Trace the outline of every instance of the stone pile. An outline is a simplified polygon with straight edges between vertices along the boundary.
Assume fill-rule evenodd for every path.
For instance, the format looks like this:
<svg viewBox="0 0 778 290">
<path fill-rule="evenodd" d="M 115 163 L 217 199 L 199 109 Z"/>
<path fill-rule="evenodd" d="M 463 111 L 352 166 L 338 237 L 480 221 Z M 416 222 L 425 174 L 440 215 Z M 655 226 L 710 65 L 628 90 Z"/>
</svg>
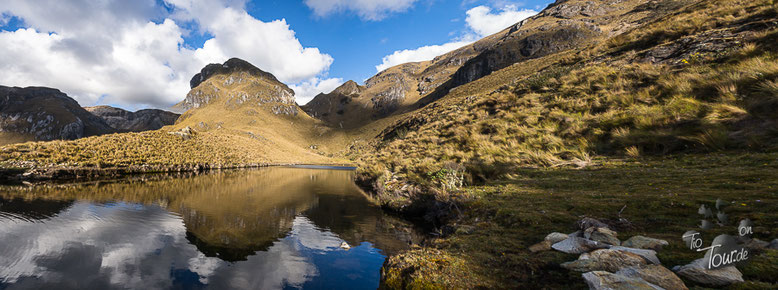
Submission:
<svg viewBox="0 0 778 290">
<path fill-rule="evenodd" d="M 605 224 L 595 219 L 585 218 L 578 222 L 579 230 L 570 234 L 554 232 L 547 235 L 543 241 L 529 247 L 529 251 L 536 252 L 554 250 L 570 254 L 579 254 L 579 259 L 564 263 L 560 267 L 573 271 L 581 272 L 584 279 L 591 289 L 688 289 L 676 273 L 696 283 L 707 286 L 724 286 L 743 281 L 742 274 L 733 266 L 713 270 L 709 270 L 703 267 L 700 259 L 693 262 L 688 265 L 674 267 L 675 273 L 662 265 L 656 254 L 664 247 L 669 245 L 667 241 L 643 236 L 634 236 L 622 242 L 618 237 L 618 233 Z"/>
</svg>

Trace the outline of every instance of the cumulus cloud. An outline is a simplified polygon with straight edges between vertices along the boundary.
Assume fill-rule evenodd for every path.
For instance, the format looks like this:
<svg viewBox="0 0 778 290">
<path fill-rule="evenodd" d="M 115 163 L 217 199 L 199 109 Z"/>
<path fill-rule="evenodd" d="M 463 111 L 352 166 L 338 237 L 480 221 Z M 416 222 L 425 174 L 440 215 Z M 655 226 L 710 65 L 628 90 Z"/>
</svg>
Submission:
<svg viewBox="0 0 778 290">
<path fill-rule="evenodd" d="M 532 10 L 520 10 L 514 5 L 506 5 L 496 13 L 492 13 L 492 9 L 486 6 L 478 6 L 468 10 L 466 13 L 466 28 L 464 34 L 446 43 L 439 45 L 430 45 L 412 49 L 399 50 L 382 58 L 382 63 L 376 66 L 376 70 L 380 72 L 393 66 L 409 62 L 414 62 L 430 60 L 438 56 L 472 43 L 478 39 L 482 38 L 500 31 L 539 12 Z"/>
<path fill-rule="evenodd" d="M 384 0 L 304 0 L 306 5 L 313 10 L 314 14 L 320 17 L 324 17 L 335 13 L 346 12 L 352 12 L 356 14 L 364 20 L 378 21 L 383 19 L 393 13 L 402 12 L 407 10 L 412 7 L 417 0 L 394 0 L 390 1 Z"/>
<path fill-rule="evenodd" d="M 46 86 L 61 89 L 83 105 L 116 104 L 129 108 L 150 107 L 167 107 L 183 99 L 189 89 L 188 80 L 207 63 L 223 62 L 231 57 L 243 58 L 287 83 L 315 82 L 317 77 L 328 70 L 334 58 L 314 48 L 302 46 L 290 26 L 284 19 L 265 22 L 255 19 L 244 10 L 245 2 L 241 0 L 205 1 L 183 0 L 166 0 L 165 3 L 172 12 L 157 4 L 156 0 L 128 1 L 113 0 L 96 2 L 84 0 L 64 1 L 51 0 L 39 1 L 8 0 L 0 9 L 0 15 L 20 17 L 26 28 L 0 32 L 0 71 L 0 84 L 15 86 Z M 200 49 L 185 46 L 183 37 L 189 33 L 206 33 L 211 36 Z M 198 31 L 188 31 L 185 24 L 190 24 Z"/>
<path fill-rule="evenodd" d="M 321 79 L 314 77 L 314 78 L 289 86 L 295 91 L 297 103 L 303 105 L 311 101 L 314 97 L 320 93 L 328 93 L 340 86 L 344 82 L 342 78 L 335 78 Z"/>
<path fill-rule="evenodd" d="M 538 13 L 537 11 L 524 9 L 520 11 L 516 5 L 506 5 L 496 13 L 492 13 L 492 9 L 486 6 L 478 6 L 471 9 L 466 12 L 466 22 L 468 27 L 480 37 L 484 37 L 498 32 L 512 25 Z"/>
<path fill-rule="evenodd" d="M 405 63 L 430 60 L 437 56 L 441 55 L 471 43 L 471 41 L 455 41 L 439 45 L 433 45 L 425 46 L 414 49 L 399 50 L 382 58 L 382 63 L 376 66 L 376 70 L 380 72 L 393 66 Z"/>
</svg>

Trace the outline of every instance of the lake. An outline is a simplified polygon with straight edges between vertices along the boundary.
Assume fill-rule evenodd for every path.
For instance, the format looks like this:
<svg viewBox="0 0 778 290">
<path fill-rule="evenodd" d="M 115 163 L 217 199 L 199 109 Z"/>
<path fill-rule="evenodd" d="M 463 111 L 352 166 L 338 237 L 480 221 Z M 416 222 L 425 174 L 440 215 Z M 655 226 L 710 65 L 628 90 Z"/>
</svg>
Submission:
<svg viewBox="0 0 778 290">
<path fill-rule="evenodd" d="M 226 289 L 376 289 L 379 285 L 381 267 L 387 256 L 405 249 L 419 240 L 416 231 L 406 222 L 386 214 L 369 200 L 353 182 L 353 171 L 310 168 L 272 167 L 259 169 L 212 172 L 203 174 L 155 175 L 134 176 L 123 180 L 86 183 L 73 185 L 17 186 L 0 186 L 0 289 L 198 289 L 203 288 Z M 344 242 L 351 246 L 348 250 L 341 247 Z"/>
</svg>

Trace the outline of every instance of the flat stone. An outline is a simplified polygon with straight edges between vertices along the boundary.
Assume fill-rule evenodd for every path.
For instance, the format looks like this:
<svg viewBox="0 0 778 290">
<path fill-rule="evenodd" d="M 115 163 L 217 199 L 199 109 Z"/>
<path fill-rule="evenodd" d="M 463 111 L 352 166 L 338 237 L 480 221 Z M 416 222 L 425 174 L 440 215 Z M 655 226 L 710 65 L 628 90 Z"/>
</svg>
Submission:
<svg viewBox="0 0 778 290">
<path fill-rule="evenodd" d="M 661 250 L 664 246 L 668 246 L 670 244 L 665 240 L 658 239 L 637 235 L 639 236 L 634 236 L 624 242 L 620 245 L 627 247 L 641 249 L 648 249 L 652 250 L 657 251 Z"/>
<path fill-rule="evenodd" d="M 584 237 L 591 240 L 617 246 L 621 244 L 620 240 L 617 238 L 617 234 L 616 232 L 604 227 L 589 227 L 584 232 Z"/>
<path fill-rule="evenodd" d="M 690 263 L 690 264 L 679 267 L 676 272 L 682 277 L 703 285 L 716 287 L 727 286 L 736 283 L 744 282 L 741 272 L 733 266 L 729 266 L 721 268 L 710 270 L 705 267 L 706 262 L 704 258 L 700 258 Z"/>
<path fill-rule="evenodd" d="M 584 230 L 593 227 L 605 228 L 609 228 L 607 224 L 603 223 L 596 219 L 590 218 L 586 217 L 588 218 L 584 218 L 578 222 L 578 225 L 581 230 Z"/>
<path fill-rule="evenodd" d="M 573 271 L 585 272 L 596 271 L 604 271 L 615 272 L 627 267 L 647 265 L 647 261 L 640 256 L 629 252 L 606 249 L 600 249 L 589 253 L 585 253 L 580 256 L 578 260 L 561 264 L 561 267 Z"/>
<path fill-rule="evenodd" d="M 652 250 L 631 248 L 620 246 L 614 246 L 609 249 L 616 250 L 618 250 L 632 253 L 640 256 L 646 260 L 648 262 L 652 264 L 662 264 L 656 255 L 656 252 Z"/>
<path fill-rule="evenodd" d="M 660 265 L 646 265 L 642 266 L 621 268 L 616 274 L 622 275 L 627 277 L 636 278 L 640 278 L 650 283 L 666 289 L 677 289 L 684 290 L 688 289 L 681 279 L 674 273 L 670 270 Z"/>
<path fill-rule="evenodd" d="M 611 246 L 611 245 L 589 240 L 581 237 L 570 236 L 566 239 L 552 245 L 553 249 L 558 251 L 563 252 L 570 254 L 579 254 L 588 252 L 596 249 L 607 248 Z"/>
<path fill-rule="evenodd" d="M 563 233 L 556 232 L 552 232 L 554 233 L 551 233 L 545 237 L 545 240 L 550 242 L 552 244 L 562 241 L 568 238 L 568 235 Z"/>
<path fill-rule="evenodd" d="M 538 252 L 551 250 L 551 246 L 552 244 L 549 240 L 545 240 L 529 247 L 528 249 L 533 253 Z"/>
<path fill-rule="evenodd" d="M 627 277 L 622 275 L 611 273 L 604 271 L 593 271 L 582 274 L 583 277 L 590 289 L 597 290 L 628 289 L 663 289 L 658 286 L 650 283 L 640 278 Z"/>
</svg>

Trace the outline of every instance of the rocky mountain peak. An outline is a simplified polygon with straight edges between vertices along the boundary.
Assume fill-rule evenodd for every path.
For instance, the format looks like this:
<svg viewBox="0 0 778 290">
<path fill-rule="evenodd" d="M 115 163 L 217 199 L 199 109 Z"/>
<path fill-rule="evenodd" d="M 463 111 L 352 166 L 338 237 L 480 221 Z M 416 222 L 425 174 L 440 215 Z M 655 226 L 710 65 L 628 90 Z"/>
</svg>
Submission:
<svg viewBox="0 0 778 290">
<path fill-rule="evenodd" d="M 177 112 L 183 113 L 191 109 L 197 109 L 216 102 L 229 109 L 235 109 L 245 104 L 263 106 L 267 106 L 273 114 L 297 115 L 298 109 L 294 96 L 294 91 L 270 73 L 266 72 L 243 60 L 237 58 L 233 58 L 222 64 L 209 64 L 193 77 L 191 84 L 193 88 L 182 102 L 171 108 Z"/>
<path fill-rule="evenodd" d="M 331 92 L 331 93 L 345 95 L 356 95 L 361 93 L 364 89 L 365 88 L 359 85 L 354 81 L 353 80 L 349 80 Z"/>
<path fill-rule="evenodd" d="M 17 140 L 42 141 L 61 139 L 76 139 L 89 136 L 111 133 L 116 131 L 101 119 L 84 110 L 76 101 L 57 89 L 38 87 L 29 87 L 25 88 L 0 86 L 0 134 L 11 135 Z"/>
<path fill-rule="evenodd" d="M 200 73 L 196 74 L 190 81 L 190 87 L 193 89 L 215 75 L 224 74 L 230 74 L 238 72 L 245 72 L 253 76 L 265 79 L 282 85 L 287 89 L 289 88 L 284 84 L 277 80 L 275 76 L 258 68 L 247 61 L 237 58 L 232 58 L 221 64 L 215 63 L 209 64 L 202 69 Z"/>
</svg>

